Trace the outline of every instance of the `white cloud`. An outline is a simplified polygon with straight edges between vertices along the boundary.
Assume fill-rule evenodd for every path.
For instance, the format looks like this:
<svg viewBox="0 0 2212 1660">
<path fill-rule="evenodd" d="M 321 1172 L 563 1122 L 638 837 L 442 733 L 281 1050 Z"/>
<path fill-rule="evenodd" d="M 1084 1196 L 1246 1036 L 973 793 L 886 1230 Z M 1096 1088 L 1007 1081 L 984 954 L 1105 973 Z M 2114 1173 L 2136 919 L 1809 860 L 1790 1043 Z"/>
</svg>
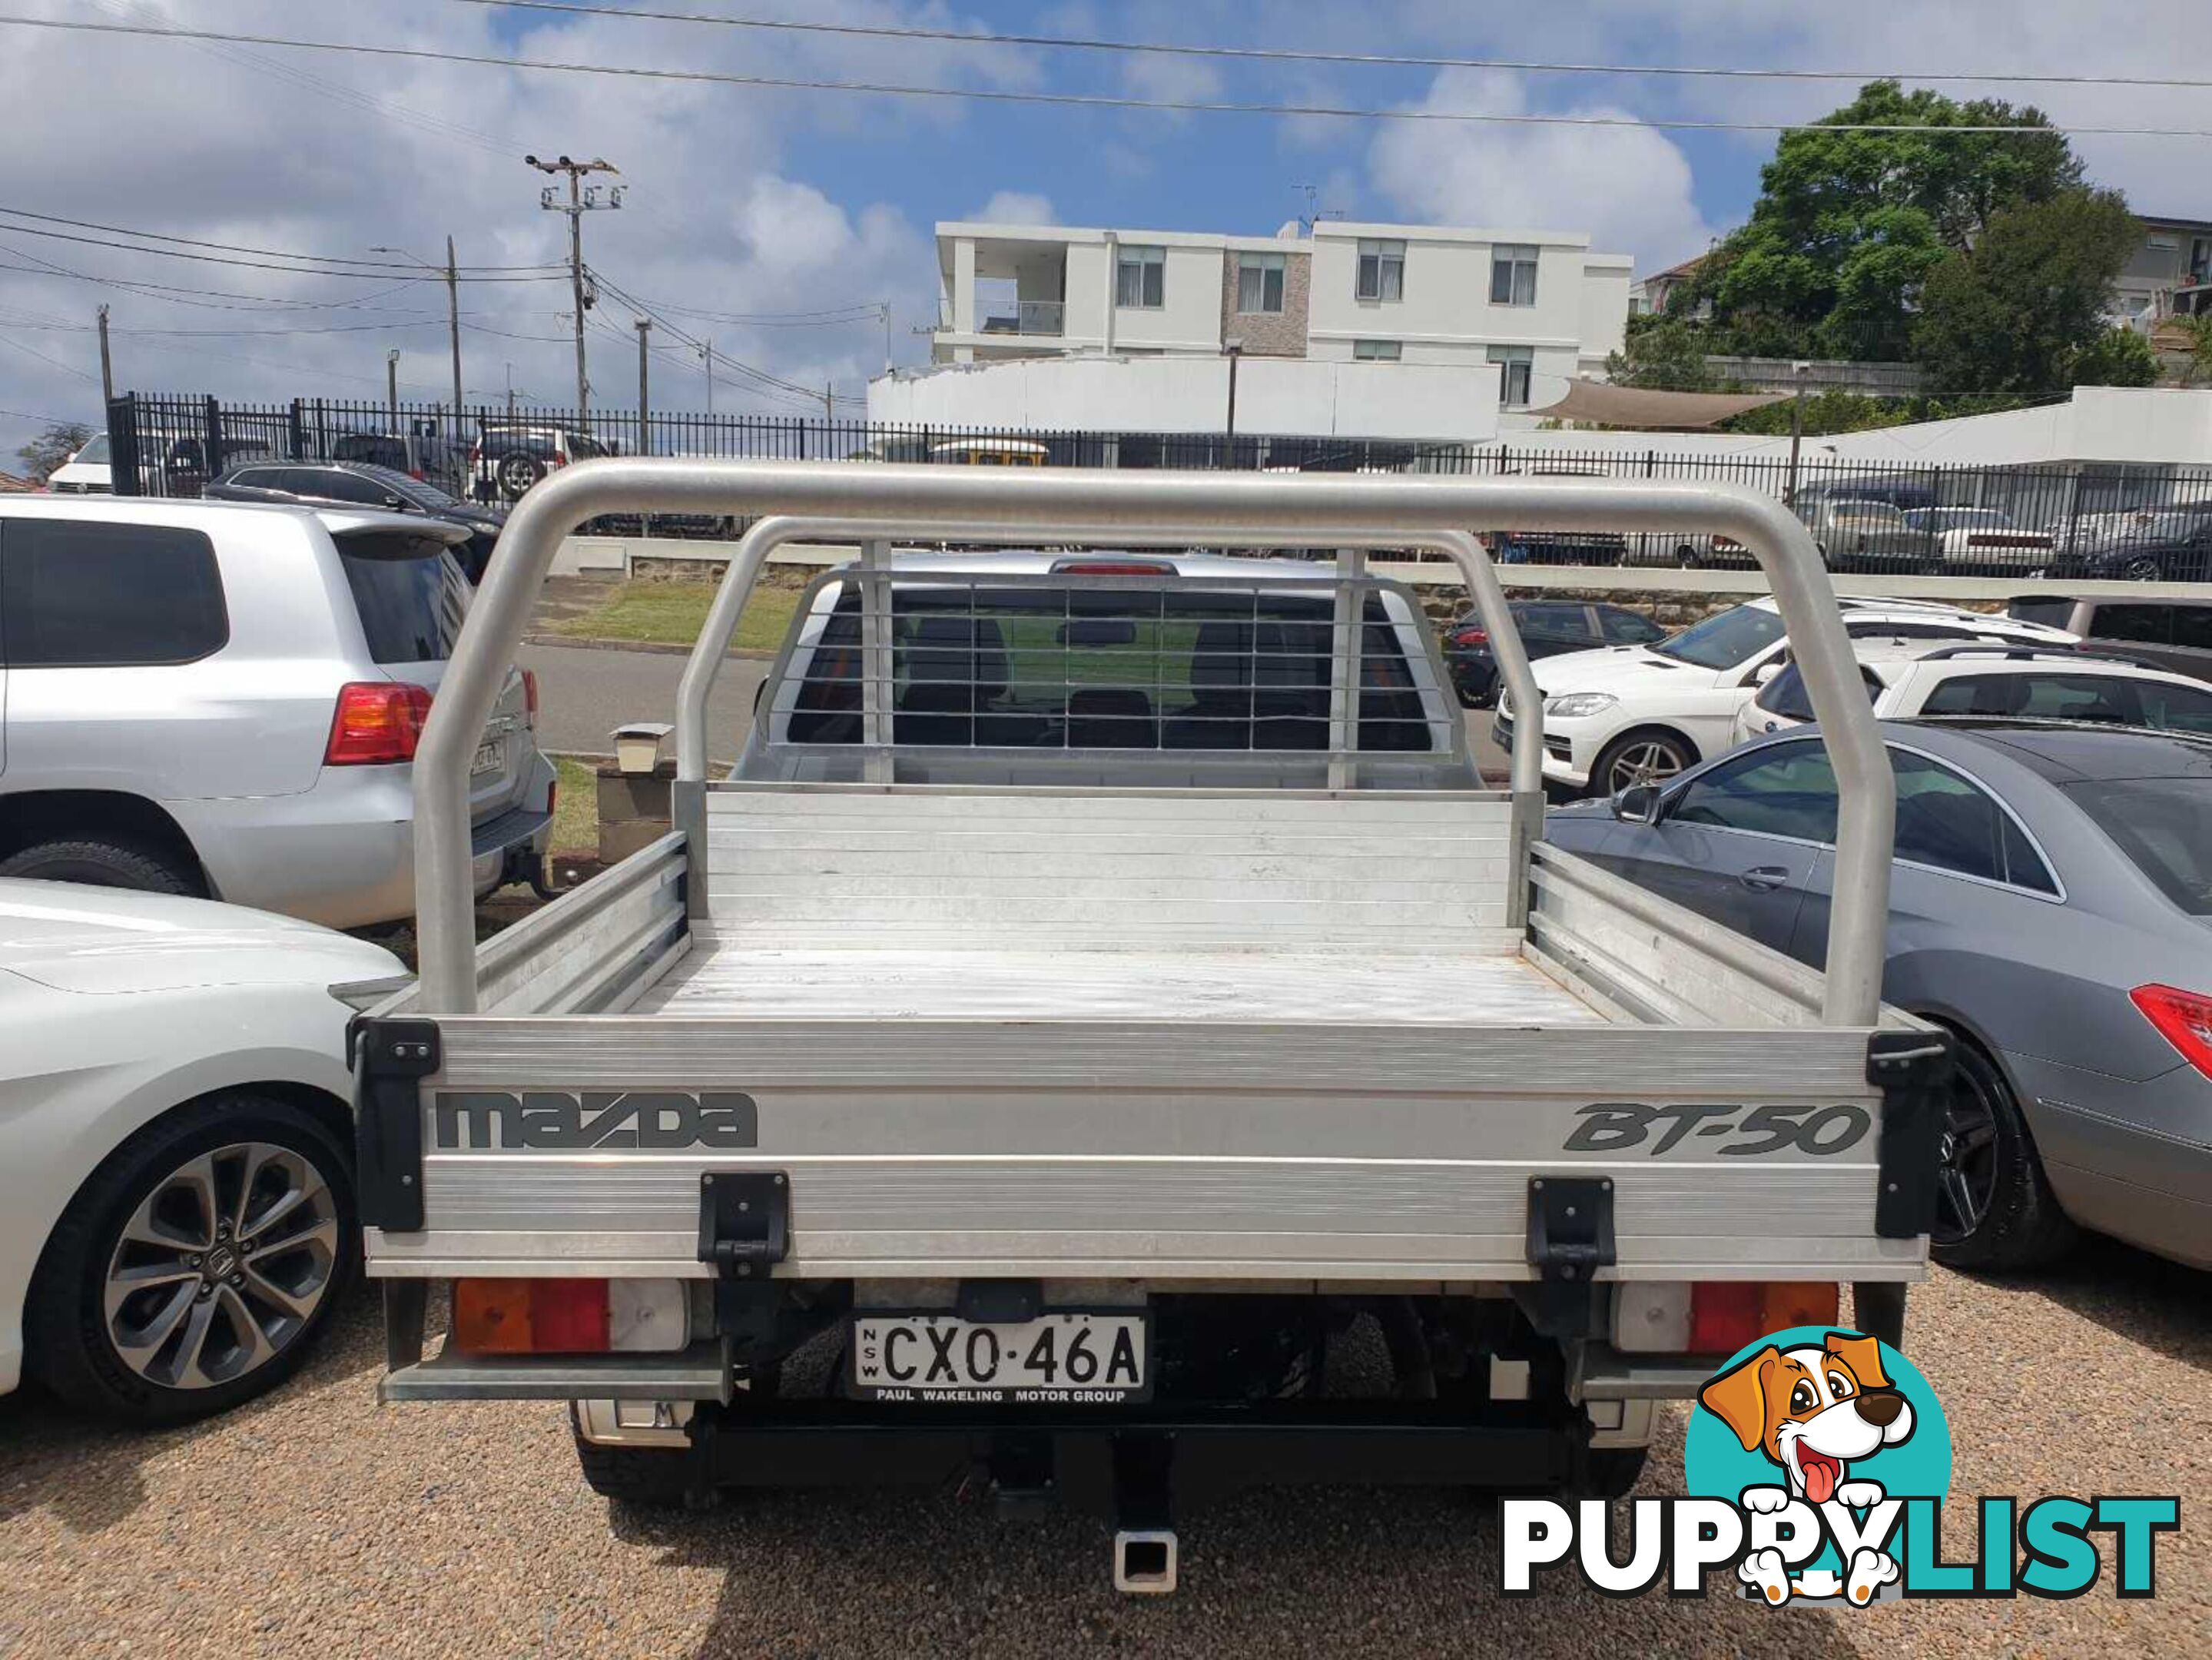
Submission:
<svg viewBox="0 0 2212 1660">
<path fill-rule="evenodd" d="M 981 207 L 960 216 L 966 221 L 979 223 L 1053 225 L 1060 222 L 1050 198 L 1042 193 L 1000 189 Z"/>
<path fill-rule="evenodd" d="M 1712 232 L 1693 200 L 1690 162 L 1666 135 L 1649 126 L 1565 126 L 1421 120 L 1383 124 L 1370 143 L 1367 160 L 1372 185 L 1396 213 L 1430 222 L 1589 232 L 1599 251 L 1633 252 L 1642 270 L 1656 270 L 1703 248 Z M 1451 70 L 1438 72 L 1418 109 L 1517 114 L 1529 108 L 1520 79 L 1504 73 Z M 1581 103 L 1558 112 L 1579 116 L 1634 119 L 1617 106 Z"/>
</svg>

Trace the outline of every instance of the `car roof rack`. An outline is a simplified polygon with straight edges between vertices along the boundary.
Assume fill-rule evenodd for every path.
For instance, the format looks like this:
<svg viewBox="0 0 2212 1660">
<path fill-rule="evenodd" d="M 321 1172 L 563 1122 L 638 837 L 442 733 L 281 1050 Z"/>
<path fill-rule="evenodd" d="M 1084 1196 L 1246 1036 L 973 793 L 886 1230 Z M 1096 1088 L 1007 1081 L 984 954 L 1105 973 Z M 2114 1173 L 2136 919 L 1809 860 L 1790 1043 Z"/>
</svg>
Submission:
<svg viewBox="0 0 2212 1660">
<path fill-rule="evenodd" d="M 1964 643 L 1943 648 L 1922 654 L 1920 661 L 1932 661 L 1971 657 L 1993 658 L 2001 660 L 2054 660 L 2072 663 L 2106 663 L 2140 668 L 2157 666 L 2139 659 L 2112 653 L 2085 653 L 2058 646 L 2007 646 L 1996 644 Z"/>
</svg>

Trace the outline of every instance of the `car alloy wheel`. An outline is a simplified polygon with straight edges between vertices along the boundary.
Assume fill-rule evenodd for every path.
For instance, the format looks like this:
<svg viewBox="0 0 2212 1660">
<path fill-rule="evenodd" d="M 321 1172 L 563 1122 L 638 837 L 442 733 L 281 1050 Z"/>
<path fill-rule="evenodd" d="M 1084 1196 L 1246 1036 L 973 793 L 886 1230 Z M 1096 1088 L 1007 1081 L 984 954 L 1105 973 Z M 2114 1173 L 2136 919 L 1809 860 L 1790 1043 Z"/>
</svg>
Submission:
<svg viewBox="0 0 2212 1660">
<path fill-rule="evenodd" d="M 1610 794 L 1634 786 L 1656 783 L 1670 779 L 1685 769 L 1687 762 L 1676 745 L 1662 739 L 1634 739 L 1620 748 L 1607 774 L 1607 790 Z"/>
<path fill-rule="evenodd" d="M 204 1389 L 233 1383 L 274 1361 L 311 1322 L 337 1275 L 340 1222 L 336 1199 L 324 1174 L 303 1154 L 289 1147 L 257 1141 L 229 1144 L 196 1156 L 157 1182 L 121 1229 L 106 1270 L 103 1312 L 106 1334 L 119 1361 L 147 1382 L 171 1390 Z"/>
<path fill-rule="evenodd" d="M 2163 575 L 2160 562 L 2152 556 L 2137 556 L 2126 561 L 2118 574 L 2121 580 L 2131 581 L 2146 582 L 2160 581 Z"/>
<path fill-rule="evenodd" d="M 1994 1104 L 1987 1098 L 1982 1081 L 1963 1066 L 1956 1072 L 1939 1148 L 1936 1221 L 1930 1236 L 1935 1244 L 1951 1245 L 1971 1236 L 1988 1215 L 1998 1180 L 1998 1134 Z"/>
</svg>

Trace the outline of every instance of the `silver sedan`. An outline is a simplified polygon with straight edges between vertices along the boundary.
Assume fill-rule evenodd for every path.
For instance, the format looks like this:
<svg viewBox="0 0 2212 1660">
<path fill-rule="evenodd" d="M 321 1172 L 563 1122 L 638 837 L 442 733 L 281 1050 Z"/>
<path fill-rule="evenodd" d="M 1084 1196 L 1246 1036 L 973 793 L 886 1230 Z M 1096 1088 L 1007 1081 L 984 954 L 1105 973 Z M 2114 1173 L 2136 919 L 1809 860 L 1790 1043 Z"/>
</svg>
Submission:
<svg viewBox="0 0 2212 1660">
<path fill-rule="evenodd" d="M 2197 1267 L 2212 1267 L 2212 740 L 2175 734 L 2017 721 L 1885 722 L 1899 796 L 1885 999 L 1954 1031 L 1960 1059 L 1946 1133 L 1936 1257 L 1959 1268 L 2014 1268 L 2049 1260 L 2065 1248 L 2077 1224 Z M 1836 787 L 1820 743 L 1803 727 L 1737 750 L 1668 783 L 1552 812 L 1547 838 L 1803 962 L 1823 961 L 1833 869 Z"/>
</svg>

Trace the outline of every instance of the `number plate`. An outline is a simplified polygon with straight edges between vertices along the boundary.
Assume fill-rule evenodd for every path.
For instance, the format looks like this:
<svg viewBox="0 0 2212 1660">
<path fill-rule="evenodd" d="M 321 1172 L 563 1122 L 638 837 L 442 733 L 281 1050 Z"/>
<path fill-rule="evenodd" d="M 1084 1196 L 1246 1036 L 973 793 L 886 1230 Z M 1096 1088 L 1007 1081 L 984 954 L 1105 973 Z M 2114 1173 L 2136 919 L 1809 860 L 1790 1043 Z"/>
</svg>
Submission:
<svg viewBox="0 0 2212 1660">
<path fill-rule="evenodd" d="M 504 739 L 492 739 L 480 745 L 473 755 L 471 766 L 471 776 L 475 776 L 503 771 L 505 767 L 506 746 Z"/>
<path fill-rule="evenodd" d="M 1051 1403 L 1148 1400 L 1151 1388 L 1147 1322 L 1141 1313 L 1055 1312 L 1023 1323 L 987 1324 L 937 1313 L 867 1314 L 854 1316 L 849 1348 L 852 1389 L 862 1398 L 891 1401 Z"/>
</svg>

